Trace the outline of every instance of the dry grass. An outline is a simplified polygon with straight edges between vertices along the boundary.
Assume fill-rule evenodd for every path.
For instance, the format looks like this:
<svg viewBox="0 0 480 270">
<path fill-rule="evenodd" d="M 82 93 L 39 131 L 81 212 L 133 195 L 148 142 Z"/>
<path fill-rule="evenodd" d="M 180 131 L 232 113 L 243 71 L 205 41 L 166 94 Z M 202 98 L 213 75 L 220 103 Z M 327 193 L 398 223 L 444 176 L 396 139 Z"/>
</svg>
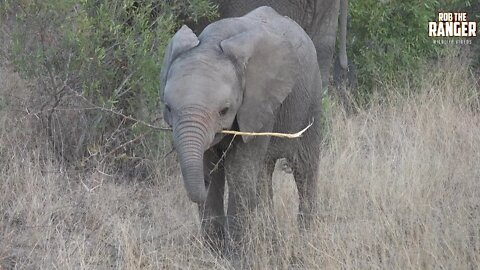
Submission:
<svg viewBox="0 0 480 270">
<path fill-rule="evenodd" d="M 339 108 L 332 111 L 330 141 L 324 148 L 321 162 L 320 211 L 312 230 L 303 234 L 299 233 L 295 221 L 297 199 L 291 175 L 276 170 L 274 177 L 276 218 L 278 222 L 277 245 L 267 241 L 270 227 L 261 217 L 256 218 L 250 243 L 255 247 L 251 267 L 257 269 L 277 268 L 284 269 L 479 269 L 480 262 L 480 114 L 471 108 L 478 108 L 478 83 L 458 59 L 439 64 L 437 72 L 427 71 L 423 74 L 423 85 L 418 93 L 403 97 L 394 93 L 414 90 L 389 87 L 391 94 L 384 103 L 379 102 L 349 118 Z M 17 104 L 11 94 L 22 95 L 27 86 L 14 75 L 0 68 L 0 81 L 6 82 L 0 89 L 0 170 L 0 269 L 202 269 L 230 269 L 229 262 L 210 253 L 199 240 L 196 207 L 189 202 L 178 175 L 168 176 L 165 165 L 160 162 L 156 183 L 118 183 L 114 177 L 97 172 L 82 174 L 65 170 L 51 159 L 47 149 L 42 146 L 42 138 L 33 139 L 27 119 L 19 120 L 21 115 L 12 110 Z"/>
</svg>

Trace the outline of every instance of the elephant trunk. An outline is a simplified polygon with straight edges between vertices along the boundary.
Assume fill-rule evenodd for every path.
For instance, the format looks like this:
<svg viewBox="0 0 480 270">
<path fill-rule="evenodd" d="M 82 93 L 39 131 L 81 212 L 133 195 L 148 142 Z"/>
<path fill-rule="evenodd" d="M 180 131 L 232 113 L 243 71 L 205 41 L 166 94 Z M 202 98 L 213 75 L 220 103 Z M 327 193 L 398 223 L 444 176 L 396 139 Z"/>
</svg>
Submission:
<svg viewBox="0 0 480 270">
<path fill-rule="evenodd" d="M 213 135 L 209 136 L 207 125 L 202 120 L 193 120 L 197 117 L 190 115 L 181 118 L 174 127 L 173 136 L 174 146 L 178 154 L 180 165 L 185 187 L 189 197 L 193 202 L 202 203 L 206 200 L 207 192 L 205 187 L 204 176 L 203 158 L 204 152 L 209 146 L 213 139 Z"/>
</svg>

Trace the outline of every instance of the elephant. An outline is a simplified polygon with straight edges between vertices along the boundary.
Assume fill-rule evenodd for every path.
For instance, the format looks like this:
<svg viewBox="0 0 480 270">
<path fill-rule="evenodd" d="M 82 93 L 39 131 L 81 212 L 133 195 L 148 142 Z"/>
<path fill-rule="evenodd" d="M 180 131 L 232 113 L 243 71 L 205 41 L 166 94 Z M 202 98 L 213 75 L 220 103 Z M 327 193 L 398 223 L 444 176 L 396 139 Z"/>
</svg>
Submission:
<svg viewBox="0 0 480 270">
<path fill-rule="evenodd" d="M 273 201 L 272 176 L 276 160 L 280 158 L 287 158 L 291 164 L 299 196 L 299 208 L 298 221 L 302 228 L 308 228 L 315 211 L 321 138 L 320 121 L 316 121 L 300 138 L 286 140 L 282 138 L 264 136 L 228 135 L 220 133 L 224 129 L 253 132 L 296 132 L 308 125 L 312 118 L 319 120 L 321 115 L 321 91 L 322 81 L 314 45 L 308 35 L 298 24 L 269 7 L 260 7 L 241 17 L 222 19 L 207 26 L 198 37 L 185 25 L 175 33 L 167 46 L 160 76 L 161 84 L 161 99 L 164 105 L 164 120 L 173 130 L 173 142 L 178 158 L 185 188 L 190 199 L 198 204 L 202 230 L 213 246 L 221 249 L 227 242 L 232 244 L 234 250 L 244 239 L 248 213 L 255 210 L 260 203 Z M 226 216 L 224 211 L 225 181 L 228 185 L 228 203 Z"/>
<path fill-rule="evenodd" d="M 219 10 L 220 18 L 225 18 L 242 16 L 248 12 L 260 6 L 269 6 L 273 8 L 282 15 L 287 16 L 295 21 L 303 28 L 313 41 L 317 52 L 317 57 L 322 77 L 323 87 L 328 87 L 330 73 L 337 35 L 337 30 L 339 30 L 339 46 L 338 50 L 339 68 L 338 73 L 346 75 L 348 68 L 346 49 L 347 19 L 348 7 L 348 0 L 210 0 L 219 5 Z M 200 32 L 209 23 L 205 20 L 191 25 L 195 32 Z"/>
</svg>

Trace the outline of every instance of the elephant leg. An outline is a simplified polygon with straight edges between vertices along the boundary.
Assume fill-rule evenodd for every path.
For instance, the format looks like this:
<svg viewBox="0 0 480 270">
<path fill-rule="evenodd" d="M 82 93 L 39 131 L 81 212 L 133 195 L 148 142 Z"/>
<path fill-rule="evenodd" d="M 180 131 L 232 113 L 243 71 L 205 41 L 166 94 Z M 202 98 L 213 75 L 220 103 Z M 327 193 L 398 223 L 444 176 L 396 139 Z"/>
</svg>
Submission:
<svg viewBox="0 0 480 270">
<path fill-rule="evenodd" d="M 223 164 L 219 164 L 214 170 L 215 165 L 219 160 L 219 156 L 214 151 L 210 150 L 204 153 L 204 166 L 205 182 L 207 190 L 207 197 L 205 203 L 199 205 L 199 212 L 200 214 L 202 231 L 207 242 L 214 250 L 219 251 L 223 248 L 225 237 L 225 224 L 224 201 L 225 174 Z"/>
<path fill-rule="evenodd" d="M 322 77 L 322 85 L 324 89 L 323 92 L 326 89 L 328 89 L 330 76 L 330 72 L 333 60 L 334 47 L 334 43 L 332 44 L 331 42 L 325 41 L 321 40 L 323 41 L 319 41 L 316 45 L 317 55 L 318 64 L 319 62 L 320 73 Z"/>
<path fill-rule="evenodd" d="M 309 228 L 316 210 L 317 196 L 317 186 L 318 180 L 317 174 L 318 166 L 302 166 L 295 169 L 294 172 L 294 176 L 298 192 L 299 200 L 298 224 L 301 229 L 307 229 Z"/>
<path fill-rule="evenodd" d="M 259 182 L 257 186 L 257 198 L 259 198 L 259 206 L 263 211 L 264 219 L 263 230 L 264 230 L 263 234 L 268 242 L 272 244 L 273 249 L 268 253 L 272 256 L 273 260 L 279 252 L 278 248 L 280 247 L 278 243 L 281 238 L 279 231 L 275 213 L 273 197 L 273 180 L 272 178 L 275 167 L 276 159 L 268 158 L 265 161 L 264 166 L 260 173 Z M 278 260 L 277 263 L 281 263 Z"/>
<path fill-rule="evenodd" d="M 257 198 L 259 199 L 258 203 L 266 206 L 271 213 L 273 213 L 273 192 L 272 177 L 275 166 L 275 160 L 273 159 L 267 158 L 264 163 L 264 167 L 262 168 L 260 172 L 256 189 L 257 189 Z"/>
<path fill-rule="evenodd" d="M 257 186 L 261 177 L 262 169 L 270 138 L 268 137 L 257 137 L 252 139 L 248 143 L 244 143 L 241 138 L 236 138 L 234 145 L 226 160 L 226 173 L 229 191 L 227 217 L 227 224 L 231 247 L 231 252 L 234 255 L 239 253 L 243 242 L 250 215 L 256 207 L 258 202 L 257 197 Z"/>
<path fill-rule="evenodd" d="M 312 129 L 302 138 L 302 142 L 298 150 L 297 157 L 294 162 L 294 176 L 298 192 L 299 200 L 298 225 L 302 229 L 307 229 L 309 228 L 317 210 L 318 196 L 318 192 L 317 187 L 319 178 L 318 174 L 320 153 L 321 138 L 319 129 Z"/>
<path fill-rule="evenodd" d="M 334 54 L 337 35 L 340 1 L 335 0 L 333 1 L 321 1 L 314 12 L 314 15 L 310 23 L 306 25 L 305 29 L 307 33 L 311 38 L 315 46 L 317 54 L 317 58 L 322 78 L 322 85 L 324 89 L 328 89 L 329 83 L 330 72 Z"/>
<path fill-rule="evenodd" d="M 267 158 L 264 163 L 264 166 L 259 173 L 258 181 L 257 183 L 256 190 L 258 201 L 258 209 L 262 210 L 262 214 L 264 215 L 265 224 L 267 227 L 269 238 L 271 238 L 273 242 L 276 242 L 276 238 L 277 226 L 275 215 L 273 197 L 273 189 L 272 178 L 273 172 L 275 168 L 275 159 Z"/>
</svg>

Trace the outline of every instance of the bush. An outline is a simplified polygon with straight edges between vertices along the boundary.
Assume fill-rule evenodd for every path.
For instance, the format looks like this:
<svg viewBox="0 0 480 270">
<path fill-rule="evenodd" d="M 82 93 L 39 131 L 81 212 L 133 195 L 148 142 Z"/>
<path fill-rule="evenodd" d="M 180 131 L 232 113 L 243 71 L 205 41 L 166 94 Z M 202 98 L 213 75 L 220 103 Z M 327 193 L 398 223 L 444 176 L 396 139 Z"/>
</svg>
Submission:
<svg viewBox="0 0 480 270">
<path fill-rule="evenodd" d="M 390 81 L 395 81 L 399 83 L 415 83 L 416 75 L 420 67 L 432 59 L 436 59 L 448 46 L 436 45 L 428 35 L 428 22 L 436 20 L 437 12 L 441 10 L 458 10 L 470 6 L 469 1 L 449 0 L 434 0 L 419 1 L 409 0 L 405 1 L 393 0 L 389 1 L 369 0 L 362 1 L 351 1 L 349 7 L 350 17 L 349 26 L 348 53 L 357 68 L 359 88 L 357 92 L 360 101 L 368 101 L 370 94 L 378 89 L 382 89 L 381 82 Z"/>
<path fill-rule="evenodd" d="M 159 77 L 164 48 L 174 31 L 184 22 L 194 22 L 205 17 L 210 19 L 216 16 L 216 7 L 205 0 L 160 1 L 156 0 L 137 1 L 133 0 L 110 1 L 96 0 L 65 0 L 21 1 L 7 0 L 0 4 L 1 21 L 10 23 L 3 38 L 13 40 L 7 47 L 8 58 L 21 75 L 36 83 L 27 112 L 31 116 L 39 119 L 39 132 L 49 137 L 49 143 L 61 161 L 77 167 L 100 166 L 114 170 L 125 168 L 124 172 L 135 175 L 146 172 L 145 165 L 164 152 L 163 146 L 168 133 L 155 132 L 136 118 L 152 124 L 161 118 L 158 107 Z M 117 166 L 103 166 L 109 163 Z"/>
</svg>

